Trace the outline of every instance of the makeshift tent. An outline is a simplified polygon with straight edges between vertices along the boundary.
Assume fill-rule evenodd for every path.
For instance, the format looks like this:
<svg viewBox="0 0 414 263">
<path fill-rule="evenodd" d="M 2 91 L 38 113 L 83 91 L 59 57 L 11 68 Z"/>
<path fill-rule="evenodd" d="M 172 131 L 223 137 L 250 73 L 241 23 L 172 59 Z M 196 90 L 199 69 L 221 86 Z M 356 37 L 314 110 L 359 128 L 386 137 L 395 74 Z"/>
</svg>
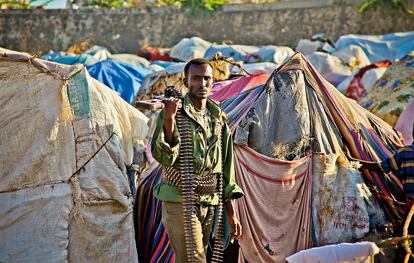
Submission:
<svg viewBox="0 0 414 263">
<path fill-rule="evenodd" d="M 331 53 L 335 51 L 335 47 L 330 39 L 326 34 L 322 33 L 317 33 L 310 38 L 312 39 L 300 39 L 295 49 L 298 52 L 300 52 L 304 54 L 304 55 L 308 55 L 317 51 L 328 52 L 326 53 Z"/>
<path fill-rule="evenodd" d="M 185 63 L 178 63 L 173 65 L 172 65 L 165 69 L 154 73 L 147 76 L 144 80 L 142 84 L 141 88 L 136 95 L 136 101 L 148 99 L 157 96 L 164 94 L 165 89 L 169 86 L 174 86 L 175 88 L 183 93 L 186 93 L 186 88 L 183 84 L 184 73 L 183 75 Z"/>
<path fill-rule="evenodd" d="M 395 125 L 401 113 L 412 99 L 414 98 L 414 52 L 412 52 L 390 66 L 384 74 L 371 89 L 370 93 L 364 98 L 359 101 L 361 105 L 386 121 L 392 126 Z"/>
<path fill-rule="evenodd" d="M 146 144 L 144 140 L 148 129 L 146 124 L 147 118 L 140 112 L 123 101 L 115 92 L 91 77 L 83 66 L 67 66 L 41 60 L 28 54 L 15 52 L 0 48 L 0 102 L 2 106 L 0 110 L 0 161 L 1 165 L 0 182 L 0 262 L 138 262 L 134 232 L 132 210 L 133 198 L 130 187 L 126 166 L 133 162 L 134 152 L 143 151 Z"/>
<path fill-rule="evenodd" d="M 261 62 L 257 63 L 246 63 L 242 65 L 242 68 L 238 67 L 232 67 L 231 69 L 231 73 L 235 75 L 245 74 L 245 70 L 246 71 L 250 74 L 254 75 L 255 74 L 265 73 L 269 75 L 275 70 L 278 68 L 279 64 L 277 64 L 269 62 Z"/>
<path fill-rule="evenodd" d="M 129 64 L 136 67 L 148 67 L 150 64 L 150 62 L 146 59 L 142 57 L 140 57 L 134 54 L 113 54 L 109 56 L 109 58 L 122 63 Z"/>
<path fill-rule="evenodd" d="M 353 45 L 360 46 L 368 57 L 370 62 L 373 63 L 383 60 L 395 61 L 400 59 L 410 52 L 414 50 L 414 32 L 403 32 L 399 33 L 395 33 L 383 35 L 357 35 L 351 34 L 342 36 L 336 41 L 335 46 L 338 50 L 348 46 Z"/>
<path fill-rule="evenodd" d="M 153 73 L 154 71 L 150 69 L 142 67 L 136 67 L 132 65 L 115 61 L 116 60 L 109 59 L 97 63 L 91 66 L 87 67 L 87 69 L 90 75 L 91 76 L 96 79 L 103 83 L 115 91 L 126 101 L 131 104 L 134 102 L 135 95 L 137 94 L 145 77 L 148 75 Z"/>
<path fill-rule="evenodd" d="M 99 60 L 92 55 L 90 54 L 73 54 L 59 51 L 59 52 L 47 54 L 42 57 L 42 59 L 52 61 L 58 63 L 70 65 L 81 64 L 88 66 L 92 65 L 98 62 Z"/>
<path fill-rule="evenodd" d="M 171 49 L 170 56 L 175 59 L 185 62 L 195 58 L 202 58 L 204 55 L 206 51 L 211 45 L 211 43 L 202 39 L 198 37 L 194 37 L 190 38 L 184 38 Z"/>
<path fill-rule="evenodd" d="M 347 65 L 350 67 L 351 71 L 353 71 L 359 68 L 361 68 L 370 64 L 371 64 L 368 58 L 361 47 L 353 45 L 350 45 L 345 47 L 341 49 L 336 50 L 335 52 L 332 52 L 332 55 L 337 57 Z"/>
<path fill-rule="evenodd" d="M 339 58 L 333 55 L 327 53 L 321 52 L 315 52 L 306 56 L 312 64 L 325 79 L 335 86 L 336 86 L 349 76 L 352 74 L 352 69 L 347 65 Z"/>
<path fill-rule="evenodd" d="M 246 55 L 243 59 L 244 62 L 249 63 L 268 62 L 278 64 L 280 64 L 284 62 L 291 57 L 294 53 L 294 52 L 290 47 L 282 46 L 275 46 L 269 45 L 267 46 L 263 46 L 259 48 L 259 50 L 251 54 Z"/>
<path fill-rule="evenodd" d="M 220 53 L 220 55 L 225 57 L 230 58 L 236 61 L 243 61 L 246 55 L 252 54 L 259 51 L 259 47 L 255 46 L 241 45 L 236 45 L 218 44 L 214 43 L 204 54 L 204 58 L 208 59 L 212 59 L 214 57 L 216 53 Z"/>
</svg>

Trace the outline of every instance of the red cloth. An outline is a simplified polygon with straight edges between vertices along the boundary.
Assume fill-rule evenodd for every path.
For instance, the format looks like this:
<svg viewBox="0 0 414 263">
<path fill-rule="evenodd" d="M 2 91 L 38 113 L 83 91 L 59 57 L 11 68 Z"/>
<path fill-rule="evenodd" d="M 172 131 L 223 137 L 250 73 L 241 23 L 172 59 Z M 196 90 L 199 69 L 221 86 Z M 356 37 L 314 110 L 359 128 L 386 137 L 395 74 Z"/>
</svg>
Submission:
<svg viewBox="0 0 414 263">
<path fill-rule="evenodd" d="M 138 53 L 138 55 L 147 59 L 151 61 L 161 60 L 162 61 L 170 61 L 171 59 L 169 52 L 169 49 L 158 48 L 150 47 L 144 47 L 146 48 L 141 48 Z"/>
</svg>

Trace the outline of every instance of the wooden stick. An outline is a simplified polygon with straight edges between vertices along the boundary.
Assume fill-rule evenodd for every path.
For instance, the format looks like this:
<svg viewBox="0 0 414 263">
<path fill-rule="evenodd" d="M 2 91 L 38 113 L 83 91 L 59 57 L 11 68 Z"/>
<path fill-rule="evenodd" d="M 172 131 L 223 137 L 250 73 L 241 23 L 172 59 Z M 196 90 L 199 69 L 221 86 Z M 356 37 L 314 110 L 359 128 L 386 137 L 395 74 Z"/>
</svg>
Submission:
<svg viewBox="0 0 414 263">
<path fill-rule="evenodd" d="M 407 236 L 408 235 L 408 231 L 411 220 L 414 213 L 414 205 L 412 205 L 409 213 L 404 224 L 403 231 L 403 237 Z M 403 246 L 407 253 L 404 260 L 404 263 L 408 263 L 410 256 L 414 256 L 409 246 L 409 243 L 407 238 L 403 243 Z"/>
</svg>

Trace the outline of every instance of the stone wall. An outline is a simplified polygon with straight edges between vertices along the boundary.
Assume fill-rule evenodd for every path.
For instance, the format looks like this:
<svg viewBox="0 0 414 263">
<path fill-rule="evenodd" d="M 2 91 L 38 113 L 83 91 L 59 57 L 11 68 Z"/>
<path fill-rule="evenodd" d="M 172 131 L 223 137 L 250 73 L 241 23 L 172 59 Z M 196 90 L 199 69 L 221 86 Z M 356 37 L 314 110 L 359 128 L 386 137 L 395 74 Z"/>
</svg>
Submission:
<svg viewBox="0 0 414 263">
<path fill-rule="evenodd" d="M 268 44 L 293 46 L 300 38 L 309 37 L 316 33 L 323 32 L 335 40 L 341 35 L 350 34 L 383 34 L 397 32 L 414 31 L 414 17 L 403 13 L 381 9 L 372 11 L 362 14 L 357 13 L 357 8 L 353 3 L 335 0 L 312 0 L 308 1 L 293 1 L 275 4 L 247 5 L 228 5 L 218 12 L 193 14 L 188 11 L 182 11 L 172 8 L 144 9 L 94 9 L 30 10 L 26 11 L 18 10 L 0 10 L 0 46 L 10 49 L 35 53 L 45 52 L 51 49 L 56 50 L 64 50 L 74 43 L 88 40 L 92 43 L 105 46 L 113 53 L 136 53 L 139 47 L 146 43 L 152 46 L 171 47 L 184 37 L 198 36 L 212 42 L 221 42 L 228 39 L 237 44 L 262 45 Z"/>
</svg>

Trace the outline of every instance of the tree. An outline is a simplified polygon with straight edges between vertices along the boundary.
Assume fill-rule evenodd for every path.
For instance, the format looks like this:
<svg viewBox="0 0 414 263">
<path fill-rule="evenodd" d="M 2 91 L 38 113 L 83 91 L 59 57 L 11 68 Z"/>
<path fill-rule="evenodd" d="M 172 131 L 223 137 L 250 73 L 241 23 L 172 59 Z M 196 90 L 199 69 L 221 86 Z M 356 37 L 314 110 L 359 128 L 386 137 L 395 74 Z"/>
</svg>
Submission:
<svg viewBox="0 0 414 263">
<path fill-rule="evenodd" d="M 409 14 L 414 14 L 414 10 L 410 9 L 409 4 L 409 0 L 364 0 L 364 1 L 359 7 L 358 12 L 363 12 L 369 9 L 374 8 L 380 6 L 384 6 L 390 9 L 403 11 Z"/>
</svg>

